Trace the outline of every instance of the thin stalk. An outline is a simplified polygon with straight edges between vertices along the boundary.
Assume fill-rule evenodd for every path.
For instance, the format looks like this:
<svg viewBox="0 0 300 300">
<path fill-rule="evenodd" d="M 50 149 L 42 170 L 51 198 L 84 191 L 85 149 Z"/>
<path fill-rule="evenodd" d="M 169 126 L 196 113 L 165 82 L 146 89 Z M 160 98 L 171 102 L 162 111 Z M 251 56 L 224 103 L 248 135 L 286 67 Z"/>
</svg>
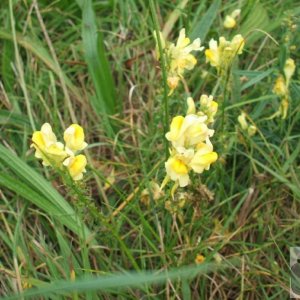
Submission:
<svg viewBox="0 0 300 300">
<path fill-rule="evenodd" d="M 21 88 L 24 95 L 25 103 L 26 103 L 27 111 L 31 126 L 32 130 L 36 130 L 35 124 L 32 113 L 31 108 L 31 106 L 28 94 L 24 77 L 24 72 L 18 48 L 16 34 L 15 26 L 15 22 L 13 12 L 13 7 L 12 0 L 9 0 L 9 10 L 11 25 L 12 34 L 15 53 L 16 64 L 17 72 L 19 77 L 20 83 Z"/>
<path fill-rule="evenodd" d="M 229 96 L 229 93 L 227 87 L 228 87 L 228 83 L 230 79 L 231 74 L 231 70 L 230 69 L 227 73 L 227 75 L 223 84 L 223 99 L 221 109 L 221 134 L 223 137 L 225 126 L 225 109 L 227 105 L 228 99 L 227 101 L 227 96 Z"/>
<path fill-rule="evenodd" d="M 46 41 L 55 64 L 58 72 L 59 80 L 60 80 L 65 99 L 67 107 L 69 111 L 71 119 L 73 123 L 78 123 L 73 109 L 71 100 L 68 91 L 63 74 L 63 72 L 60 65 L 53 45 L 49 36 L 45 25 L 39 9 L 37 1 L 34 1 L 34 6 L 37 16 L 39 22 Z"/>
<path fill-rule="evenodd" d="M 168 101 L 168 94 L 167 77 L 166 62 L 164 52 L 162 47 L 162 43 L 160 37 L 160 29 L 159 24 L 156 13 L 154 1 L 156 0 L 150 0 L 150 8 L 153 22 L 156 34 L 159 52 L 160 54 L 160 64 L 162 72 L 163 84 L 163 90 L 164 112 L 164 117 L 163 115 L 164 123 L 164 127 L 163 125 L 164 132 L 164 136 L 165 136 L 169 126 L 169 122 Z M 167 159 L 169 155 L 168 146 L 168 141 L 164 138 L 165 146 L 165 151 L 166 157 Z"/>
</svg>

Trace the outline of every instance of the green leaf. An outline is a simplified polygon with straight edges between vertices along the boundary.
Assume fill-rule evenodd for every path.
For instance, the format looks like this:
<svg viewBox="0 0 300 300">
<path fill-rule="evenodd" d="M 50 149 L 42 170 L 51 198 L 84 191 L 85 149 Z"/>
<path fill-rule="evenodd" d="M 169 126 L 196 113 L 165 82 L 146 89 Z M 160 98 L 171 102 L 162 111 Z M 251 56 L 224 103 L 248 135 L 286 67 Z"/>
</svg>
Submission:
<svg viewBox="0 0 300 300">
<path fill-rule="evenodd" d="M 196 24 L 194 29 L 190 35 L 190 37 L 192 40 L 196 38 L 200 38 L 202 42 L 202 44 L 205 39 L 207 34 L 208 33 L 211 26 L 218 13 L 218 10 L 220 6 L 221 2 L 220 0 L 215 0 L 205 14 L 197 24 Z"/>
<path fill-rule="evenodd" d="M 116 101 L 115 86 L 110 68 L 105 51 L 102 33 L 97 29 L 97 25 L 95 15 L 92 4 L 92 0 L 81 1 L 83 0 L 77 0 L 77 3 L 82 10 L 82 36 L 84 53 L 86 62 L 87 62 L 89 73 L 94 84 L 96 92 L 96 97 L 91 97 L 91 102 L 94 109 L 97 114 L 106 118 L 105 122 L 108 123 L 109 121 L 105 114 L 111 115 L 115 114 L 117 110 L 116 107 Z M 109 127 L 109 124 L 105 125 Z"/>
<path fill-rule="evenodd" d="M 255 41 L 263 36 L 265 36 L 281 24 L 282 20 L 282 16 L 280 15 L 274 20 L 271 21 L 266 10 L 262 4 L 258 0 L 254 3 L 250 3 L 248 8 L 249 12 L 246 18 L 242 23 L 240 30 L 241 34 L 246 37 L 246 47 L 254 43 Z"/>
<path fill-rule="evenodd" d="M 115 292 L 117 290 L 127 289 L 131 287 L 142 287 L 146 284 L 163 284 L 166 280 L 187 279 L 191 279 L 198 275 L 208 273 L 220 269 L 224 269 L 230 267 L 229 265 L 224 262 L 221 266 L 214 263 L 205 263 L 199 266 L 195 266 L 183 267 L 159 273 L 157 271 L 153 272 L 128 272 L 124 274 L 119 274 L 81 279 L 74 282 L 68 281 L 57 281 L 36 289 L 31 289 L 21 295 L 25 297 L 33 297 L 41 295 L 45 296 L 52 294 L 62 294 L 75 292 L 102 291 L 111 291 Z M 20 299 L 20 295 L 5 297 L 4 300 Z"/>
<path fill-rule="evenodd" d="M 242 91 L 258 83 L 263 79 L 267 77 L 274 72 L 274 69 L 268 69 L 268 70 L 261 72 L 256 73 L 257 75 L 248 81 L 244 84 L 242 85 L 241 90 Z"/>
<path fill-rule="evenodd" d="M 4 187 L 6 187 L 20 195 L 55 217 L 59 221 L 85 240 L 90 233 L 88 229 L 80 220 L 73 209 L 59 193 L 53 188 L 49 182 L 36 172 L 18 157 L 2 145 L 0 145 L 0 162 L 12 171 L 16 175 L 13 177 L 6 175 L 7 171 L 6 169 L 2 168 L 1 173 L 2 173 L 0 183 Z"/>
</svg>

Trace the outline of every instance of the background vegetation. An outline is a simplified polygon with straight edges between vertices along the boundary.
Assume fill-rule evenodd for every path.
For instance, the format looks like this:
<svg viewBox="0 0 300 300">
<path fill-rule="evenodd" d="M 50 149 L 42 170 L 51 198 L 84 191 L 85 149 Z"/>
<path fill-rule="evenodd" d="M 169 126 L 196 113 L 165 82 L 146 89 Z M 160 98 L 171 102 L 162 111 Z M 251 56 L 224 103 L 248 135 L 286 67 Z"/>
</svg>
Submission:
<svg viewBox="0 0 300 300">
<path fill-rule="evenodd" d="M 209 171 L 193 178 L 193 184 L 186 188 L 185 203 L 183 207 L 178 203 L 172 204 L 173 213 L 165 209 L 165 203 L 171 199 L 168 188 L 160 201 L 154 201 L 153 196 L 145 197 L 142 191 L 150 186 L 151 179 L 161 183 L 165 175 L 164 166 L 165 156 L 162 117 L 163 109 L 163 87 L 160 67 L 154 57 L 153 20 L 148 1 L 138 0 L 111 1 L 71 0 L 6 0 L 0 2 L 0 69 L 0 122 L 1 126 L 0 165 L 0 296 L 24 293 L 37 299 L 239 299 L 272 299 L 287 298 L 289 291 L 289 246 L 299 246 L 300 182 L 299 176 L 300 84 L 297 70 L 290 87 L 291 100 L 287 119 L 270 118 L 278 109 L 280 101 L 272 91 L 275 79 L 282 70 L 286 58 L 291 57 L 298 62 L 300 2 L 295 0 L 233 1 L 159 1 L 155 1 L 156 17 L 169 40 L 175 40 L 181 27 L 185 27 L 190 38 L 200 37 L 204 46 L 208 47 L 209 40 L 223 35 L 229 38 L 241 32 L 246 38 L 245 50 L 233 67 L 228 90 L 215 89 L 218 80 L 215 70 L 206 64 L 203 52 L 197 55 L 199 65 L 186 75 L 186 82 L 169 99 L 170 118 L 177 113 L 184 114 L 186 96 L 190 94 L 197 100 L 201 94 L 215 92 L 216 101 L 222 98 L 226 127 L 216 121 L 214 143 L 219 159 Z M 51 123 L 55 132 L 60 133 L 74 121 L 83 126 L 89 146 L 85 152 L 89 160 L 88 172 L 80 184 L 63 183 L 57 173 L 45 168 L 35 159 L 30 145 L 32 132 L 46 122 Z M 251 138 L 240 130 L 236 119 L 242 110 L 246 111 L 259 131 Z M 237 8 L 243 10 L 236 29 L 227 32 L 223 27 L 224 16 Z M 205 257 L 205 262 L 196 267 L 195 260 L 198 253 Z"/>
</svg>

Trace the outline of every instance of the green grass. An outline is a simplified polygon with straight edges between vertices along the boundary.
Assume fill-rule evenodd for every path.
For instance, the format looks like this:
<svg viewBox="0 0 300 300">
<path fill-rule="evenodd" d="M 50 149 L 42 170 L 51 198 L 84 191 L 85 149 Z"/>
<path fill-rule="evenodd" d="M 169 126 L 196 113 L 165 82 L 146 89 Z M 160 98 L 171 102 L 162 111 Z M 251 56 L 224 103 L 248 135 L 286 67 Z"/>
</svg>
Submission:
<svg viewBox="0 0 300 300">
<path fill-rule="evenodd" d="M 283 68 L 285 60 L 290 56 L 299 63 L 300 4 L 293 0 L 235 1 L 169 1 L 155 0 L 150 7 L 147 1 L 137 0 L 79 1 L 63 0 L 53 1 L 39 0 L 37 6 L 31 1 L 9 0 L 0 4 L 0 127 L 0 298 L 22 299 L 21 293 L 31 299 L 284 299 L 289 297 L 289 247 L 299 246 L 300 212 L 300 171 L 299 167 L 300 93 L 299 70 L 293 76 L 290 86 L 290 105 L 287 119 L 270 118 L 278 109 L 280 101 L 272 90 L 276 78 Z M 178 190 L 187 193 L 185 205 L 174 214 L 165 209 L 165 203 L 170 200 L 171 183 L 164 190 L 164 195 L 157 201 L 150 195 L 150 204 L 143 202 L 142 192 L 151 185 L 152 179 L 160 184 L 164 178 L 166 120 L 186 111 L 186 96 L 191 95 L 198 101 L 200 94 L 212 94 L 220 104 L 212 140 L 219 159 L 209 170 L 192 176 L 192 185 Z M 232 66 L 230 79 L 225 89 L 214 68 L 207 64 L 203 51 L 197 54 L 198 65 L 185 75 L 186 87 L 182 83 L 171 96 L 167 97 L 161 65 L 154 59 L 153 31 L 158 28 L 168 34 L 168 40 L 175 41 L 181 28 L 185 27 L 191 38 L 201 37 L 202 43 L 207 49 L 209 40 L 223 35 L 228 39 L 241 32 L 247 39 L 244 52 Z M 77 121 L 84 129 L 89 147 L 85 150 L 89 163 L 84 180 L 77 184 L 61 179 L 60 174 L 41 165 L 30 148 L 32 132 L 48 121 L 60 139 L 68 125 Z M 242 109 L 259 130 L 251 138 L 239 128 L 237 118 Z M 243 10 L 237 27 L 231 31 L 223 29 L 223 17 L 238 7 Z M 205 256 L 205 262 L 196 267 L 195 260 L 197 253 Z M 113 169 L 115 182 L 107 188 L 107 181 Z"/>
</svg>

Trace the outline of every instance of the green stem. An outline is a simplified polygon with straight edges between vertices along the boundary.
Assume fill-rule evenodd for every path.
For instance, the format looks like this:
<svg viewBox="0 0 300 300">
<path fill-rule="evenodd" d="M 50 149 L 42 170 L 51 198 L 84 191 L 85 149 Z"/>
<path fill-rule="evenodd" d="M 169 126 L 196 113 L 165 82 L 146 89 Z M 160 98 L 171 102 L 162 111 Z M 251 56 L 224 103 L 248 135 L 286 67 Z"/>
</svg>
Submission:
<svg viewBox="0 0 300 300">
<path fill-rule="evenodd" d="M 224 82 L 223 89 L 223 93 L 222 110 L 221 129 L 221 133 L 223 137 L 225 126 L 225 109 L 227 105 L 227 96 L 229 95 L 227 87 L 230 79 L 231 74 L 232 73 L 228 72 Z"/>
<path fill-rule="evenodd" d="M 162 43 L 160 37 L 160 29 L 155 8 L 154 0 L 150 0 L 149 3 L 153 22 L 156 34 L 157 40 L 160 56 L 160 62 L 162 73 L 163 83 L 163 87 L 164 115 L 164 127 L 163 125 L 164 131 L 164 136 L 168 130 L 169 126 L 169 122 L 168 101 L 168 94 L 167 75 L 166 64 L 165 55 L 163 50 Z M 164 138 L 165 144 L 165 149 L 166 159 L 167 159 L 169 155 L 168 146 L 168 141 Z"/>
</svg>

